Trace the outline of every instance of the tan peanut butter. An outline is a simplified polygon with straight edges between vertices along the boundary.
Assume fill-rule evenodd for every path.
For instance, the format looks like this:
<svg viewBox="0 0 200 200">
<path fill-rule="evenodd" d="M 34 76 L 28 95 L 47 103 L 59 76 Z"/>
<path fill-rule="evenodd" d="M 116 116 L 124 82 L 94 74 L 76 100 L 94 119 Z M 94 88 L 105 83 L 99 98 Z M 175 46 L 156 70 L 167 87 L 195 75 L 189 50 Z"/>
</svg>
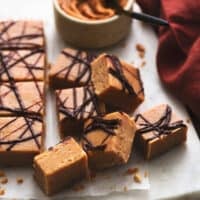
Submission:
<svg viewBox="0 0 200 200">
<path fill-rule="evenodd" d="M 109 18 L 115 15 L 115 11 L 113 9 L 107 8 L 105 6 L 105 0 L 58 0 L 58 2 L 61 8 L 68 14 L 74 17 L 78 18 L 82 20 L 99 20 Z M 120 5 L 123 7 L 126 5 L 127 1 L 128 0 L 119 0 Z"/>
</svg>

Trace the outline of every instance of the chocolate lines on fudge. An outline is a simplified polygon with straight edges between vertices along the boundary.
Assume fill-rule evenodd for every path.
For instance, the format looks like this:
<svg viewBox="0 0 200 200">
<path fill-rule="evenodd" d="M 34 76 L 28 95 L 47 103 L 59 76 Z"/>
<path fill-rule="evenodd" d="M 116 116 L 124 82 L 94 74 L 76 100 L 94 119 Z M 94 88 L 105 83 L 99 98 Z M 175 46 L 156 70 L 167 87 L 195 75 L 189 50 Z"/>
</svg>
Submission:
<svg viewBox="0 0 200 200">
<path fill-rule="evenodd" d="M 77 51 L 75 55 L 73 55 L 65 50 L 64 49 L 61 53 L 67 58 L 71 58 L 71 63 L 56 73 L 55 76 L 57 76 L 61 73 L 65 72 L 65 79 L 70 76 L 70 74 L 75 67 L 79 68 L 78 69 L 77 74 L 76 80 L 75 78 L 75 83 L 79 83 L 80 81 L 86 77 L 85 84 L 88 84 L 91 78 L 91 74 L 90 63 L 97 57 L 94 55 L 86 52 L 84 53 L 87 55 L 83 56 L 83 53 L 85 52 L 80 51 Z M 78 63 L 78 67 L 77 65 Z"/>
<path fill-rule="evenodd" d="M 106 57 L 110 59 L 111 62 L 115 69 L 111 68 L 109 69 L 109 73 L 113 75 L 113 76 L 121 82 L 122 86 L 122 90 L 124 91 L 128 91 L 128 93 L 132 95 L 136 95 L 136 94 L 133 88 L 128 81 L 125 76 L 122 70 L 121 64 L 119 60 L 116 56 L 110 55 L 106 55 Z"/>
<path fill-rule="evenodd" d="M 12 21 L 7 25 L 5 25 L 5 22 L 1 22 L 1 26 L 2 24 L 4 27 L 1 32 L 0 35 L 0 50 L 27 50 L 40 48 L 42 47 L 41 45 L 29 42 L 21 42 L 22 39 L 30 40 L 32 39 L 43 38 L 44 36 L 42 29 L 40 31 L 42 32 L 39 34 L 27 34 L 25 33 L 27 26 L 26 27 L 26 22 L 24 22 L 22 31 L 21 32 L 18 36 L 10 37 L 8 33 L 9 29 L 17 23 L 16 21 Z"/>
<path fill-rule="evenodd" d="M 23 56 L 19 56 L 21 55 L 16 51 L 11 51 L 8 55 L 4 56 L 3 53 L 5 52 L 2 52 L 0 58 L 1 62 L 4 62 L 7 69 L 8 70 L 14 67 L 19 63 L 23 63 L 25 68 L 27 69 L 28 75 L 31 75 L 33 79 L 37 80 L 34 74 L 33 70 L 45 70 L 38 66 L 37 65 L 42 56 L 42 54 L 44 51 L 44 49 L 40 48 L 41 49 L 36 49 L 29 52 Z M 26 60 L 28 58 L 36 54 L 37 54 L 38 54 L 38 56 L 33 64 L 29 64 Z M 0 79 L 1 81 L 2 77 L 5 73 L 5 68 L 0 65 Z M 17 59 L 13 58 L 16 56 L 19 58 Z"/>
<path fill-rule="evenodd" d="M 105 119 L 98 117 L 94 117 L 92 123 L 87 126 L 84 130 L 82 137 L 85 142 L 85 143 L 83 146 L 84 150 L 88 151 L 89 150 L 102 150 L 102 151 L 106 148 L 106 144 L 105 143 L 111 135 L 112 136 L 116 135 L 117 134 L 113 131 L 116 129 L 117 129 L 120 124 L 120 120 L 118 119 Z M 102 141 L 100 145 L 94 146 L 89 140 L 86 135 L 95 130 L 100 130 L 104 131 L 107 135 Z"/>
<path fill-rule="evenodd" d="M 8 151 L 12 149 L 11 148 L 21 141 L 22 142 L 33 139 L 38 148 L 40 148 L 40 145 L 37 139 L 37 138 L 39 135 L 35 133 L 32 127 L 33 124 L 35 119 L 30 122 L 30 119 L 26 116 L 28 115 L 23 115 L 23 117 L 27 126 L 27 129 L 23 131 L 19 137 L 18 136 L 18 140 L 10 141 L 6 141 L 10 144 L 11 142 L 11 146 L 8 148 L 7 149 Z M 0 52 L 0 61 L 1 65 L 4 69 L 9 81 L 10 85 L 10 92 L 12 91 L 14 94 L 18 103 L 19 107 L 21 111 L 26 111 L 26 109 L 21 98 L 20 94 L 18 93 L 18 89 L 15 84 L 15 82 L 11 76 L 8 69 L 7 70 L 6 65 L 3 61 L 2 59 L 2 55 Z M 28 129 L 30 131 L 31 135 L 31 137 L 25 138 L 22 137 L 27 133 Z M 0 140 L 0 145 L 3 144 L 7 143 Z M 42 108 L 42 104 L 41 107 L 38 109 L 41 110 Z M 37 90 L 39 89 L 36 86 Z M 37 84 L 36 82 L 33 83 Z M 39 90 L 38 93 L 40 93 Z M 41 101 L 42 103 L 42 98 Z M 41 133 L 40 134 L 41 136 Z"/>
<path fill-rule="evenodd" d="M 156 122 L 152 123 L 148 121 L 145 117 L 140 114 L 136 115 L 135 119 L 136 123 L 140 117 L 144 122 L 139 124 L 139 125 L 143 127 L 137 130 L 138 135 L 139 134 L 144 134 L 153 131 L 154 135 L 147 140 L 150 141 L 156 138 L 161 136 L 162 135 L 167 135 L 169 134 L 174 130 L 182 127 L 186 127 L 186 125 L 182 123 L 184 122 L 181 120 L 174 122 L 170 123 L 172 115 L 172 111 L 170 107 L 167 104 L 165 112 Z"/>
<path fill-rule="evenodd" d="M 68 117 L 72 118 L 73 119 L 82 119 L 84 115 L 87 115 L 87 118 L 94 115 L 95 114 L 99 114 L 100 116 L 100 111 L 98 110 L 97 101 L 98 101 L 96 96 L 91 90 L 89 87 L 86 87 L 82 88 L 84 93 L 83 98 L 82 100 L 78 99 L 77 94 L 77 90 L 76 88 L 72 88 L 72 93 L 73 103 L 72 107 L 66 106 L 69 96 L 65 96 L 67 97 L 63 100 L 61 100 L 60 96 L 62 92 L 62 90 L 59 90 L 57 94 L 59 111 L 61 113 Z M 86 110 L 87 106 L 90 106 L 91 104 L 90 110 L 88 111 Z M 78 105 L 78 101 L 81 101 L 81 105 Z"/>
</svg>

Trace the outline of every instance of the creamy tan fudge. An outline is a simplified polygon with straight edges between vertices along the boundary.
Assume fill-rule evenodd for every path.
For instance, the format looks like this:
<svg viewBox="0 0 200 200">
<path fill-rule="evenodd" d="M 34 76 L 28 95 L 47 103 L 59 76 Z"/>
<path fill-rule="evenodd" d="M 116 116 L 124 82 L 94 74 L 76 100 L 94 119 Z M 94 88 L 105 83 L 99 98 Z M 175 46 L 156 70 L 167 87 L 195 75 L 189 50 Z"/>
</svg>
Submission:
<svg viewBox="0 0 200 200">
<path fill-rule="evenodd" d="M 103 101 L 110 106 L 116 108 L 115 110 L 120 110 L 129 113 L 133 112 L 137 107 L 137 106 L 143 102 L 144 98 L 144 93 L 141 79 L 140 78 L 140 74 L 138 69 L 120 60 L 116 57 L 111 55 L 103 54 L 96 59 L 91 63 L 92 73 L 92 80 L 94 87 L 96 95 Z"/>
<path fill-rule="evenodd" d="M 9 77 L 11 77 L 16 81 L 27 81 L 44 80 L 46 63 L 45 44 L 44 36 L 44 32 L 42 22 L 38 21 L 1 21 L 0 24 L 0 81 L 9 81 Z"/>
<path fill-rule="evenodd" d="M 20 117 L 0 117 L 0 165 L 8 165 L 12 166 L 32 164 L 34 156 L 39 153 L 42 147 L 43 140 L 44 136 L 44 130 L 42 117 L 38 114 L 32 115 L 25 114 Z"/>
<path fill-rule="evenodd" d="M 44 114 L 44 103 L 45 99 L 44 88 L 44 83 L 42 82 L 15 82 L 11 80 L 10 82 L 0 82 L 0 116 L 6 116 L 11 115 L 16 116 L 20 115 L 24 113 L 37 113 Z"/>
<path fill-rule="evenodd" d="M 105 115 L 103 118 L 99 117 L 91 119 L 85 123 L 85 128 L 82 137 L 81 142 L 83 149 L 87 152 L 88 156 L 89 164 L 90 168 L 94 170 L 100 170 L 118 165 L 125 164 L 128 160 L 130 156 L 132 147 L 132 142 L 133 144 L 136 128 L 135 123 L 131 120 L 127 114 L 120 112 L 115 112 Z"/>
<path fill-rule="evenodd" d="M 136 137 L 135 141 L 137 146 L 141 149 L 146 159 L 150 159 L 173 148 L 173 147 L 186 141 L 187 131 L 187 127 L 181 119 L 174 113 L 169 105 L 162 104 L 151 109 L 141 114 L 138 114 L 135 119 L 137 127 Z"/>
<path fill-rule="evenodd" d="M 63 137 L 67 135 L 77 136 L 82 132 L 83 126 L 84 121 L 89 118 L 92 117 L 99 115 L 105 112 L 105 107 L 103 103 L 99 102 L 99 101 L 93 91 L 92 87 L 88 86 L 84 86 L 86 87 L 82 87 L 74 88 L 70 89 L 56 90 L 56 94 L 57 108 L 58 118 L 61 135 Z"/>
<path fill-rule="evenodd" d="M 91 70 L 90 65 L 91 61 L 93 61 L 96 56 L 91 53 L 86 52 L 84 51 L 67 48 L 66 48 L 62 50 L 55 63 L 51 68 L 50 73 L 50 82 L 51 86 L 55 89 L 63 89 L 87 85 L 90 81 L 91 77 Z"/>
<path fill-rule="evenodd" d="M 67 189 L 69 186 L 83 178 L 86 178 L 88 174 L 88 162 L 86 153 L 82 149 L 79 145 L 73 138 L 67 137 L 64 141 L 51 148 L 47 151 L 44 152 L 34 158 L 34 176 L 36 180 L 42 189 L 47 195 L 51 195 L 63 189 Z"/>
</svg>

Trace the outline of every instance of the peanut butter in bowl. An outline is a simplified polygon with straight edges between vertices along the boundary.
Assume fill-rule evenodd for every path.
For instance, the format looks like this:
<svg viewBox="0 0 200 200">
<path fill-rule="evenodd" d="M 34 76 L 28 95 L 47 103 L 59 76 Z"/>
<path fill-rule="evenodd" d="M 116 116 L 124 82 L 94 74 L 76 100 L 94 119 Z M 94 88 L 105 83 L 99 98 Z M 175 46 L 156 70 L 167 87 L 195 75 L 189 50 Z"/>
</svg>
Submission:
<svg viewBox="0 0 200 200">
<path fill-rule="evenodd" d="M 58 2 L 62 10 L 67 14 L 77 18 L 81 20 L 89 21 L 92 20 L 100 20 L 109 18 L 115 15 L 115 11 L 112 9 L 106 7 L 105 4 L 105 0 L 58 0 Z M 123 7 L 127 4 L 127 0 L 119 0 L 120 5 Z"/>
</svg>

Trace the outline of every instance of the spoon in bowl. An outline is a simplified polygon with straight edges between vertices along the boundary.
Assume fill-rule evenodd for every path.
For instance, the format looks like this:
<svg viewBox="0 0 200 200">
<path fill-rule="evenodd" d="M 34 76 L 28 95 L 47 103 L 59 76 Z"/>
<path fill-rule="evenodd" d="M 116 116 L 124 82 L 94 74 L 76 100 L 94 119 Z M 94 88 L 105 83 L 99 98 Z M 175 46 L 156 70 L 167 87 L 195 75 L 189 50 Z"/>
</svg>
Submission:
<svg viewBox="0 0 200 200">
<path fill-rule="evenodd" d="M 169 26 L 169 25 L 168 21 L 165 20 L 160 18 L 143 13 L 134 12 L 125 10 L 121 7 L 118 1 L 119 0 L 105 0 L 105 6 L 109 8 L 111 8 L 115 10 L 117 14 L 124 15 L 125 15 L 132 18 L 143 21 L 143 22 L 150 23 L 156 25 L 165 26 Z"/>
</svg>

